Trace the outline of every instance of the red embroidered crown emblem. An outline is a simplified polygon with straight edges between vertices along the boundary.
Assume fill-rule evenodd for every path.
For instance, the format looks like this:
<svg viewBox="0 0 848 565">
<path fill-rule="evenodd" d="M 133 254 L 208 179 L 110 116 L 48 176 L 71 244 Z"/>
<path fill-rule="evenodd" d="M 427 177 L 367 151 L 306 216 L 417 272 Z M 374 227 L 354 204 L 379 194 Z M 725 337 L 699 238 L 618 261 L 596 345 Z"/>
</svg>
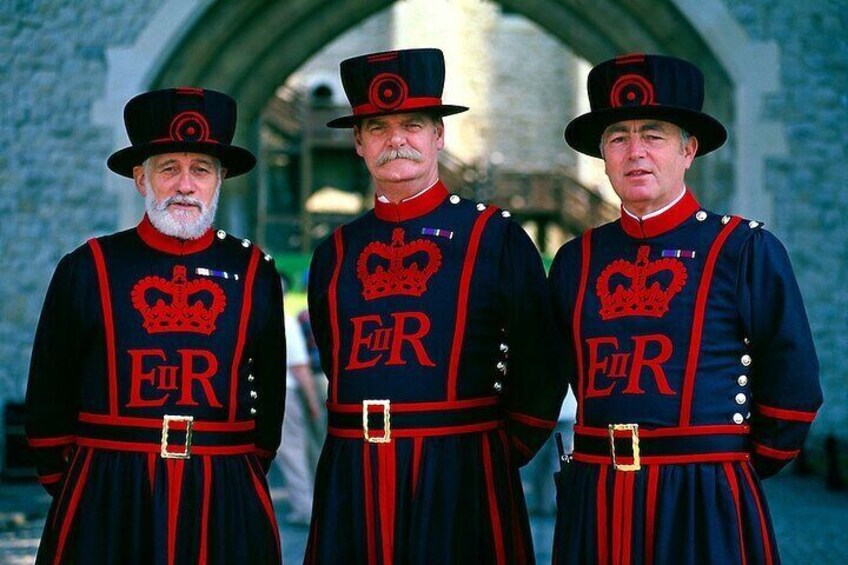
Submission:
<svg viewBox="0 0 848 565">
<path fill-rule="evenodd" d="M 131 292 L 132 305 L 142 314 L 144 328 L 149 334 L 169 332 L 189 332 L 209 335 L 214 332 L 216 319 L 223 311 L 226 305 L 226 297 L 219 285 L 208 279 L 187 280 L 185 266 L 176 265 L 173 270 L 173 275 L 170 281 L 158 276 L 148 276 L 136 283 Z M 154 299 L 153 305 L 148 300 L 148 292 Z"/>
<path fill-rule="evenodd" d="M 362 251 L 357 262 L 357 276 L 363 284 L 363 297 L 367 300 L 393 295 L 421 296 L 427 289 L 427 282 L 431 276 L 437 272 L 441 265 L 442 256 L 439 247 L 430 240 L 420 239 L 408 243 L 404 243 L 404 231 L 401 227 L 393 230 L 391 245 L 380 242 L 371 242 Z M 374 258 L 376 265 L 373 270 L 369 270 L 369 262 Z"/>
<path fill-rule="evenodd" d="M 603 320 L 629 316 L 663 317 L 667 313 L 671 299 L 684 287 L 687 279 L 686 267 L 677 259 L 665 258 L 652 262 L 648 260 L 649 246 L 640 246 L 637 253 L 637 258 L 635 263 L 621 259 L 614 261 L 603 270 L 596 283 L 596 292 L 601 302 L 600 314 Z M 610 293 L 611 280 L 616 288 Z M 614 275 L 622 281 L 613 280 Z M 629 281 L 627 287 L 623 284 Z"/>
</svg>

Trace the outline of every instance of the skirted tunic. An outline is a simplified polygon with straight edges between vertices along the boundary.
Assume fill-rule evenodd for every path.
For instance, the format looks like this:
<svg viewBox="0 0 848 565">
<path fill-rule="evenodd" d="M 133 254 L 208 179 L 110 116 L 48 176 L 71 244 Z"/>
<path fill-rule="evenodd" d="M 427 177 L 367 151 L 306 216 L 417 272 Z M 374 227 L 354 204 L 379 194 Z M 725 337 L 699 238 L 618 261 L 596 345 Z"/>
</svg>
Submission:
<svg viewBox="0 0 848 565">
<path fill-rule="evenodd" d="M 772 475 L 797 455 L 822 400 L 816 355 L 801 296 L 784 247 L 757 222 L 705 212 L 688 190 L 682 199 L 662 215 L 641 221 L 624 213 L 618 221 L 588 231 L 562 248 L 551 267 L 549 284 L 558 331 L 571 357 L 569 380 L 578 400 L 574 452 L 559 477 L 558 512 L 554 548 L 554 563 L 644 564 L 657 563 L 778 563 L 779 557 L 760 480 Z"/>
<path fill-rule="evenodd" d="M 27 395 L 27 433 L 41 481 L 53 496 L 37 559 L 37 563 L 216 564 L 281 562 L 279 536 L 264 474 L 279 445 L 284 402 L 285 348 L 280 281 L 270 258 L 248 242 L 211 230 L 197 240 L 183 241 L 160 234 L 145 217 L 138 228 L 94 239 L 61 259 L 50 284 L 34 343 Z"/>
<path fill-rule="evenodd" d="M 528 519 L 518 469 L 532 457 L 553 429 L 567 384 L 554 372 L 551 357 L 552 329 L 540 256 L 522 228 L 511 220 L 508 212 L 453 196 L 439 182 L 424 193 L 397 205 L 378 201 L 374 210 L 338 230 L 317 248 L 310 271 L 309 306 L 314 331 L 329 384 L 329 428 L 318 467 L 311 528 L 306 555 L 306 563 L 531 563 L 534 559 Z"/>
</svg>

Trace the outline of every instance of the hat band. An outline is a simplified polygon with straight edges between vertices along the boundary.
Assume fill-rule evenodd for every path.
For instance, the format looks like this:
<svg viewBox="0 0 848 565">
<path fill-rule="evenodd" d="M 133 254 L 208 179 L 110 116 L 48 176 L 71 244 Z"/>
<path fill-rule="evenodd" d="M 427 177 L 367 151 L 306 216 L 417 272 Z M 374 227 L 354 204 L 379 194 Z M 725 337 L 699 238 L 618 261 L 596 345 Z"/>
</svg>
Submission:
<svg viewBox="0 0 848 565">
<path fill-rule="evenodd" d="M 404 110 L 411 110 L 442 105 L 441 98 L 433 97 L 419 97 L 415 98 L 408 98 L 401 104 L 394 108 L 382 108 L 369 103 L 358 105 L 352 108 L 354 116 L 375 114 L 387 112 L 400 113 Z"/>
<path fill-rule="evenodd" d="M 202 143 L 216 145 L 220 145 L 219 141 L 212 138 L 199 139 L 195 140 L 187 139 L 182 139 L 167 137 L 169 138 L 161 138 L 153 140 L 147 143 L 154 144 L 179 143 Z"/>
</svg>

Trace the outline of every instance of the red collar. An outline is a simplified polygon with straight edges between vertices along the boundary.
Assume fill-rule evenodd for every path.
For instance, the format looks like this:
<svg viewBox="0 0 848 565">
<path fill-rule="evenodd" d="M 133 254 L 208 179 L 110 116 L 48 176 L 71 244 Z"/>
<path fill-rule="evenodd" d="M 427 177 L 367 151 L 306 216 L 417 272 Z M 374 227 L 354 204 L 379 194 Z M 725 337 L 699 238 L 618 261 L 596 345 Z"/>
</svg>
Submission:
<svg viewBox="0 0 848 565">
<path fill-rule="evenodd" d="M 213 241 L 214 237 L 213 231 L 209 228 L 199 239 L 189 240 L 184 240 L 163 234 L 154 227 L 147 214 L 145 214 L 141 222 L 137 227 L 138 234 L 146 244 L 155 249 L 173 255 L 185 255 L 201 251 L 209 247 Z"/>
<path fill-rule="evenodd" d="M 626 213 L 622 206 L 620 222 L 623 230 L 632 237 L 642 239 L 654 237 L 669 231 L 682 223 L 701 208 L 693 194 L 687 189 L 683 197 L 669 209 L 659 215 L 643 220 L 639 220 Z"/>
<path fill-rule="evenodd" d="M 375 203 L 374 210 L 377 217 L 382 220 L 393 222 L 400 222 L 419 217 L 429 213 L 437 207 L 447 198 L 449 194 L 446 188 L 439 179 L 432 187 L 422 194 L 411 199 L 405 200 L 397 204 L 385 202 L 375 199 Z"/>
</svg>

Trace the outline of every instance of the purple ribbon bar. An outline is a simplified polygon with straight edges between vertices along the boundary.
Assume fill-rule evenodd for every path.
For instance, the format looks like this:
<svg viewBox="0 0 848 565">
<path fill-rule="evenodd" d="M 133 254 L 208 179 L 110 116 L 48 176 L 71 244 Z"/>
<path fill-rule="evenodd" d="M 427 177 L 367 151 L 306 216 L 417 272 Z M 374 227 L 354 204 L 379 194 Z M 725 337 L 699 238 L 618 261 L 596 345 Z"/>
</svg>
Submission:
<svg viewBox="0 0 848 565">
<path fill-rule="evenodd" d="M 692 250 L 671 249 L 667 250 L 662 250 L 662 257 L 666 257 L 685 258 L 694 259 L 696 252 Z"/>
<path fill-rule="evenodd" d="M 454 235 L 454 232 L 449 230 L 434 228 L 422 228 L 421 235 L 431 235 L 439 237 L 444 237 L 450 239 L 452 239 Z"/>
</svg>

